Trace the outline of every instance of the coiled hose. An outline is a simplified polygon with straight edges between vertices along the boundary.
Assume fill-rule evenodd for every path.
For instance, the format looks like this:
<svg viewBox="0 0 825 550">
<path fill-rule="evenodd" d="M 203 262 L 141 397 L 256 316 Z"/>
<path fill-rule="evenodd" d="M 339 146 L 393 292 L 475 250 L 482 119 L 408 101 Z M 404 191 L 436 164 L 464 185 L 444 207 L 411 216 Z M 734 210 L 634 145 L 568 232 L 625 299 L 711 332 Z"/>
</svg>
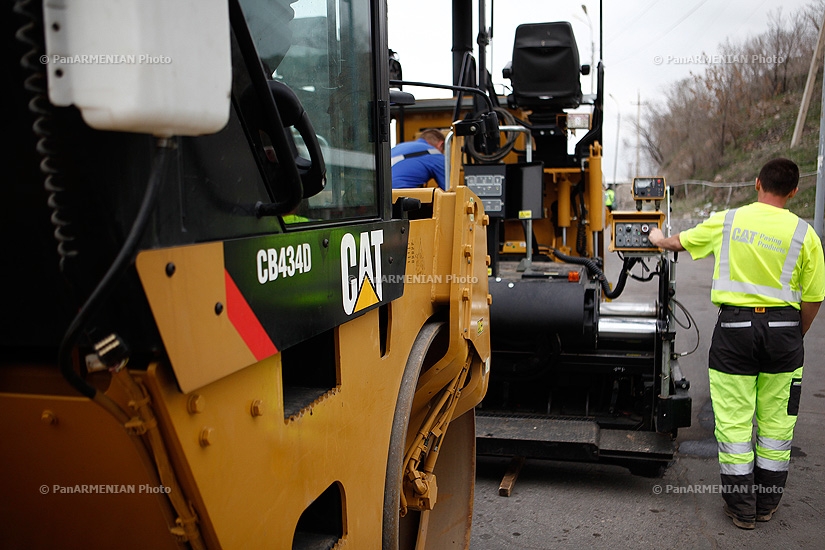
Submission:
<svg viewBox="0 0 825 550">
<path fill-rule="evenodd" d="M 508 155 L 513 148 L 518 137 L 518 132 L 505 132 L 507 137 L 505 143 L 495 152 L 487 154 L 478 151 L 475 146 L 475 140 L 472 136 L 465 140 L 466 147 L 468 153 L 473 159 L 482 164 L 498 162 Z M 505 125 L 511 126 L 516 124 L 516 119 L 510 112 L 505 109 L 496 106 L 493 110 L 496 112 L 500 122 L 504 122 Z"/>
<path fill-rule="evenodd" d="M 66 181 L 61 168 L 65 161 L 61 158 L 62 142 L 54 120 L 55 108 L 48 99 L 46 65 L 41 61 L 44 51 L 43 46 L 44 42 L 42 16 L 42 3 L 31 0 L 18 0 L 14 6 L 14 12 L 25 17 L 28 21 L 19 28 L 15 35 L 16 39 L 30 48 L 21 59 L 21 66 L 31 73 L 24 81 L 24 88 L 32 94 L 28 107 L 35 116 L 32 128 L 34 133 L 38 138 L 37 151 L 41 157 L 40 168 L 46 177 L 44 186 L 48 193 L 48 204 L 52 211 L 51 221 L 55 228 L 54 235 L 58 244 L 59 265 L 61 273 L 67 273 L 67 260 L 77 256 L 76 237 L 71 225 L 71 217 L 67 200 Z"/>
</svg>

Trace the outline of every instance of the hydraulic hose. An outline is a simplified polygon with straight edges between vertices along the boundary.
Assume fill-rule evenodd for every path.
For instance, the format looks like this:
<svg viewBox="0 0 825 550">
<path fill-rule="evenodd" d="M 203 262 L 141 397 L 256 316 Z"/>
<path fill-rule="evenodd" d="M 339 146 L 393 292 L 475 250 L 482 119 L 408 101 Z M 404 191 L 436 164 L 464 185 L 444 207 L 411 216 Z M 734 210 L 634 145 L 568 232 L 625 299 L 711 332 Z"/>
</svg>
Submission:
<svg viewBox="0 0 825 550">
<path fill-rule="evenodd" d="M 133 263 L 138 250 L 138 246 L 154 211 L 168 161 L 172 158 L 172 141 L 166 137 L 158 140 L 149 180 L 139 209 L 125 241 L 114 261 L 73 320 L 64 336 L 60 346 L 58 359 L 63 376 L 73 387 L 111 413 L 124 426 L 133 419 L 115 401 L 89 384 L 74 371 L 71 353 L 80 335 L 86 328 L 90 320 L 112 292 L 118 282 Z M 130 376 L 123 363 L 117 368 L 112 368 L 113 378 L 123 385 L 132 402 L 136 413 L 146 428 L 146 441 L 156 464 L 158 476 L 164 485 L 171 488 L 168 497 L 178 516 L 179 528 L 193 550 L 205 549 L 197 524 L 197 517 L 185 498 L 176 478 L 147 395 Z"/>
<path fill-rule="evenodd" d="M 457 86 L 465 86 L 469 77 L 469 73 L 471 70 L 475 70 L 475 65 L 470 66 L 470 63 L 475 63 L 471 53 L 469 51 L 464 54 L 460 71 L 460 77 Z M 458 91 L 456 101 L 456 105 L 454 109 L 452 120 L 454 121 L 459 119 L 462 101 L 464 96 L 464 91 Z"/>
<path fill-rule="evenodd" d="M 465 143 L 467 148 L 467 153 L 480 163 L 494 163 L 500 161 L 509 154 L 514 147 L 518 136 L 518 132 L 506 132 L 507 136 L 504 144 L 496 151 L 486 154 L 477 150 L 475 144 L 475 139 L 467 139 Z M 495 106 L 494 110 L 505 125 L 512 126 L 516 125 L 516 118 L 505 109 Z"/>
<path fill-rule="evenodd" d="M 140 208 L 124 243 L 115 259 L 108 270 L 74 318 L 64 336 L 59 348 L 58 361 L 62 375 L 82 395 L 99 402 L 104 396 L 77 374 L 73 368 L 72 351 L 78 339 L 90 320 L 111 293 L 118 281 L 124 274 L 134 260 L 140 240 L 148 224 L 155 206 L 166 165 L 171 156 L 170 151 L 171 139 L 161 139 L 159 141 L 150 176 Z"/>
<path fill-rule="evenodd" d="M 584 197 L 584 189 L 585 173 L 582 171 L 581 179 L 574 189 L 576 195 L 573 200 L 574 204 L 577 197 L 579 201 L 579 209 L 578 224 L 576 242 L 576 251 L 582 256 L 586 256 L 587 237 L 586 230 L 587 210 Z"/>
<path fill-rule="evenodd" d="M 589 273 L 597 278 L 602 288 L 604 296 L 609 299 L 614 299 L 619 297 L 623 291 L 631 268 L 638 262 L 639 258 L 631 257 L 626 257 L 624 260 L 622 270 L 617 281 L 615 288 L 611 289 L 606 277 L 604 273 L 595 261 L 589 258 L 569 256 L 553 248 L 553 253 L 555 257 L 562 261 L 573 264 L 582 265 L 586 267 Z"/>
<path fill-rule="evenodd" d="M 615 288 L 610 290 L 606 280 L 602 280 L 602 287 L 604 290 L 604 296 L 609 299 L 614 299 L 619 297 L 623 291 L 631 268 L 639 261 L 639 258 L 633 257 L 626 257 L 624 260 L 622 270 L 619 275 Z"/>
</svg>

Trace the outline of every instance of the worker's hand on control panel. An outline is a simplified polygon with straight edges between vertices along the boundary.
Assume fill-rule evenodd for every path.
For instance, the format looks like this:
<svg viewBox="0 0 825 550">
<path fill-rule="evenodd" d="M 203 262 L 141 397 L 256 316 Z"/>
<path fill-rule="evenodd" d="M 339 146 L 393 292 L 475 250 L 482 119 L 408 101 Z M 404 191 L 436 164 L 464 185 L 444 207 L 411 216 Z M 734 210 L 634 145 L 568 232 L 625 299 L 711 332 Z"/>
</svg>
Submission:
<svg viewBox="0 0 825 550">
<path fill-rule="evenodd" d="M 660 228 L 655 227 L 650 230 L 650 232 L 648 236 L 650 243 L 662 249 L 676 252 L 685 250 L 680 241 L 679 234 L 673 235 L 669 237 L 664 237 L 664 235 Z"/>
<path fill-rule="evenodd" d="M 656 246 L 660 246 L 660 242 L 665 239 L 664 235 L 660 228 L 654 226 L 650 231 L 648 236 L 650 243 Z"/>
</svg>

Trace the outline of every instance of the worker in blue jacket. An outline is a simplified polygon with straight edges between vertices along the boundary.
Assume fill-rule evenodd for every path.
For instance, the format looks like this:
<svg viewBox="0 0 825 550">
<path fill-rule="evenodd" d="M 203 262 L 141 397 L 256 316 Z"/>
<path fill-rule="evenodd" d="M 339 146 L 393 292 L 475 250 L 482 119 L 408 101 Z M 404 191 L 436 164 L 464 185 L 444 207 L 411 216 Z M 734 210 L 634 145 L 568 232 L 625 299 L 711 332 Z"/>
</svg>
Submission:
<svg viewBox="0 0 825 550">
<path fill-rule="evenodd" d="M 399 144 L 391 149 L 392 175 L 392 188 L 397 189 L 424 187 L 433 178 L 441 189 L 446 190 L 444 146 L 445 138 L 441 131 L 434 129 L 429 129 L 422 132 L 417 140 Z"/>
</svg>

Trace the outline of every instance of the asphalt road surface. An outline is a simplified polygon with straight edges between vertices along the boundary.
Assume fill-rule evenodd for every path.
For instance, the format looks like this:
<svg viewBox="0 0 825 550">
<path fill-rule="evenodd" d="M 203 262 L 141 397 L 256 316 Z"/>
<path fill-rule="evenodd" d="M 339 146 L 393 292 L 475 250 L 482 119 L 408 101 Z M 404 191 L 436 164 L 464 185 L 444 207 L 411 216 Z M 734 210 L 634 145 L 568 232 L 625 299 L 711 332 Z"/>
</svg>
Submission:
<svg viewBox="0 0 825 550">
<path fill-rule="evenodd" d="M 718 493 L 719 475 L 708 386 L 707 355 L 717 311 L 709 299 L 713 257 L 693 262 L 685 251 L 678 255 L 676 297 L 694 317 L 698 331 L 679 327 L 675 344 L 676 353 L 690 351 L 698 343 L 698 350 L 680 360 L 682 371 L 691 384 L 693 425 L 679 430 L 677 455 L 661 478 L 634 477 L 624 467 L 527 459 L 509 497 L 499 496 L 498 489 L 510 459 L 478 457 L 471 550 L 583 549 L 720 549 L 781 548 L 818 549 L 825 547 L 825 387 L 825 311 L 821 312 L 805 338 L 806 358 L 801 405 L 792 450 L 790 474 L 780 506 L 772 520 L 749 531 L 739 529 L 722 513 L 723 497 Z M 644 285 L 630 281 L 625 293 L 633 302 L 645 295 L 655 297 L 655 282 Z M 620 265 L 614 254 L 607 259 L 606 275 L 615 282 Z"/>
</svg>

